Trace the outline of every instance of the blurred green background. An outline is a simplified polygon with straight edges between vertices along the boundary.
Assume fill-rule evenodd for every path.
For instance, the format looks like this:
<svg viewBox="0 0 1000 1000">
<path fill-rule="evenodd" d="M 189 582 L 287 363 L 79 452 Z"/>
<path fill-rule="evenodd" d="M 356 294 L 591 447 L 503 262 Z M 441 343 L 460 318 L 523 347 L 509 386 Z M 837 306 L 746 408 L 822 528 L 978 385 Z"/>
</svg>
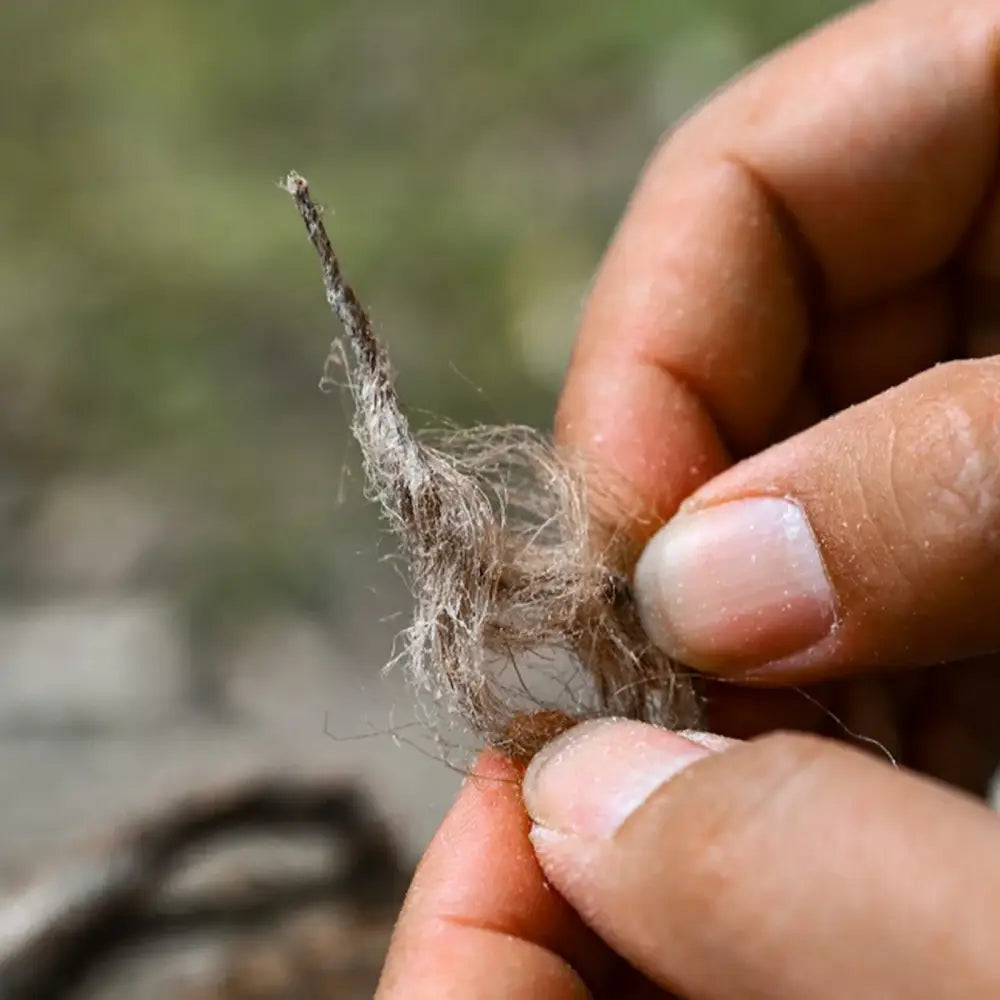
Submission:
<svg viewBox="0 0 1000 1000">
<path fill-rule="evenodd" d="M 342 0 L 47 3 L 3 5 L 2 126 L 0 130 L 0 447 L 6 519 L 2 584 L 15 593 L 34 577 L 17 535 L 54 480 L 70 475 L 139 478 L 180 512 L 156 570 L 177 593 L 194 625 L 209 635 L 263 606 L 291 605 L 336 618 L 356 613 L 358 523 L 369 524 L 355 481 L 341 479 L 356 465 L 346 446 L 343 407 L 315 390 L 331 328 L 314 265 L 291 207 L 273 184 L 290 167 L 302 171 L 334 213 L 331 228 L 345 264 L 390 346 L 412 409 L 460 423 L 484 419 L 548 424 L 585 287 L 645 157 L 671 121 L 750 60 L 844 5 L 826 0 L 627 0 L 623 2 Z"/>
</svg>

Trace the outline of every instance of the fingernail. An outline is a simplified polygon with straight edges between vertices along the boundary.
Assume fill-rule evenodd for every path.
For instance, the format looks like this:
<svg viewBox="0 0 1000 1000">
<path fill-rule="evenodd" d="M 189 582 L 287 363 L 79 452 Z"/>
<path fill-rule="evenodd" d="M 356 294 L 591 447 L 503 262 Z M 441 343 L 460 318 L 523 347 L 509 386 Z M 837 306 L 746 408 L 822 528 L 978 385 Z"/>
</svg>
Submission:
<svg viewBox="0 0 1000 1000">
<path fill-rule="evenodd" d="M 653 792 L 689 765 L 712 754 L 712 750 L 674 733 L 641 723 L 617 720 L 595 720 L 575 727 L 554 740 L 534 758 L 523 779 L 523 797 L 526 808 L 535 824 L 548 830 L 589 838 L 604 838 L 612 835 Z"/>
<path fill-rule="evenodd" d="M 679 515 L 658 532 L 648 544 L 636 567 L 635 592 L 644 625 L 653 642 L 675 657 L 700 668 L 722 672 L 776 660 L 809 648 L 829 633 L 835 622 L 834 595 L 813 533 L 801 507 L 781 498 L 749 498 Z"/>
</svg>

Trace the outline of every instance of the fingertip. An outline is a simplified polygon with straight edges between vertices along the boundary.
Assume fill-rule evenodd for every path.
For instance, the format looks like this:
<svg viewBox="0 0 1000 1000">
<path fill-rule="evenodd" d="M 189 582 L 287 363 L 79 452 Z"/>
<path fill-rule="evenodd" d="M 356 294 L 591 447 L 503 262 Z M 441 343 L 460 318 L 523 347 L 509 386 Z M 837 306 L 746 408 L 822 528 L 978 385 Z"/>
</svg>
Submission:
<svg viewBox="0 0 1000 1000">
<path fill-rule="evenodd" d="M 832 630 L 837 616 L 834 594 L 818 544 L 804 510 L 795 502 L 781 497 L 751 496 L 691 512 L 684 510 L 655 535 L 641 555 L 635 571 L 635 591 L 643 624 L 653 641 L 676 659 L 709 672 L 727 674 L 792 655 L 819 643 Z"/>
<path fill-rule="evenodd" d="M 601 838 L 611 836 L 653 792 L 693 763 L 727 748 L 731 742 L 722 737 L 696 732 L 677 733 L 631 720 L 603 719 L 586 722 L 565 733 L 536 756 L 525 777 L 524 790 L 525 803 L 534 823 L 533 838 L 551 833 Z"/>
<path fill-rule="evenodd" d="M 470 772 L 457 799 L 419 865 L 398 922 L 380 988 L 379 998 L 523 995 L 528 985 L 555 1000 L 573 1000 L 586 994 L 583 984 L 600 983 L 613 963 L 613 957 L 544 878 L 529 839 L 530 822 L 521 799 L 522 766 L 489 749 L 480 756 Z"/>
<path fill-rule="evenodd" d="M 612 736 L 606 728 L 561 757 L 551 781 L 563 798 L 576 780 L 588 789 L 609 759 L 618 772 L 616 782 L 596 791 L 616 803 L 620 787 L 651 777 L 628 817 L 601 832 L 581 826 L 572 812 L 555 817 L 551 800 L 546 803 L 545 828 L 533 836 L 549 877 L 616 951 L 651 980 L 681 996 L 728 997 L 737 982 L 746 996 L 945 995 L 995 995 L 995 948 L 989 935 L 996 906 L 988 877 L 997 868 L 996 817 L 978 803 L 832 741 L 785 732 L 693 757 L 677 733 L 628 757 L 600 744 Z M 877 947 L 857 949 L 856 941 L 876 942 Z M 954 924 L 954 913 L 977 915 Z M 963 986 L 950 988 L 957 974 Z"/>
<path fill-rule="evenodd" d="M 648 544 L 637 565 L 634 591 L 651 639 L 681 661 L 704 672 L 759 685 L 797 683 L 885 669 L 957 661 L 997 649 L 1000 621 L 991 611 L 1000 556 L 996 541 L 996 461 L 1000 430 L 996 420 L 997 359 L 943 363 L 731 467 L 688 497 L 679 513 Z"/>
</svg>

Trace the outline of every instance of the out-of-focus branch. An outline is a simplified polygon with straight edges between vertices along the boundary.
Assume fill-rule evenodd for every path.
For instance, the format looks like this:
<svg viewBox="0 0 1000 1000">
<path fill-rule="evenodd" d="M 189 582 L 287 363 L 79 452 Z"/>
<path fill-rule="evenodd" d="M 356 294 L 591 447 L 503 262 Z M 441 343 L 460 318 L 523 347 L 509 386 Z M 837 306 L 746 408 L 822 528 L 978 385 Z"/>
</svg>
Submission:
<svg viewBox="0 0 1000 1000">
<path fill-rule="evenodd" d="M 278 906 L 316 898 L 325 887 L 325 898 L 388 899 L 398 897 L 405 873 L 390 838 L 364 797 L 345 783 L 302 783 L 281 779 L 266 779 L 181 801 L 137 823 L 99 851 L 75 859 L 0 902 L 0 1000 L 55 1000 L 105 948 L 135 934 L 189 927 L 203 919 L 217 924 L 231 915 L 234 923 L 272 914 Z M 157 893 L 189 852 L 219 840 L 243 834 L 288 830 L 310 832 L 343 844 L 347 862 L 324 886 L 299 883 L 269 897 L 260 891 L 232 895 L 223 900 L 157 910 Z"/>
</svg>

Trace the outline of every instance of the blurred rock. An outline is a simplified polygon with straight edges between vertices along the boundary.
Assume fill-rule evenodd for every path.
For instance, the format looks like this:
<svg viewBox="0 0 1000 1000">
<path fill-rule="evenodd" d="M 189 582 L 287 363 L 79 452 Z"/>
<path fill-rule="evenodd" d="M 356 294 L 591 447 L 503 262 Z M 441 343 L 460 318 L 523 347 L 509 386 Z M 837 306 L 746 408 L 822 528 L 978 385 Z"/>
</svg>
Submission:
<svg viewBox="0 0 1000 1000">
<path fill-rule="evenodd" d="M 59 590 L 110 590 L 134 581 L 168 534 L 168 516 L 149 496 L 132 484 L 114 479 L 64 479 L 51 489 L 29 529 L 26 542 L 27 576 L 36 585 Z"/>
<path fill-rule="evenodd" d="M 276 614 L 247 624 L 229 646 L 222 651 L 218 668 L 226 703 L 243 718 L 273 728 L 307 725 L 322 725 L 325 702 L 333 696 L 338 680 L 351 672 L 345 669 L 346 656 L 334 647 L 330 634 L 317 622 L 297 616 Z"/>
<path fill-rule="evenodd" d="M 176 938 L 135 948 L 87 984 L 79 1000 L 242 1000 L 365 1000 L 373 995 L 396 912 L 367 916 L 333 908 L 316 909 L 283 922 L 281 926 L 247 934 L 222 935 L 217 932 L 188 939 Z"/>
<path fill-rule="evenodd" d="M 224 846 L 210 849 L 202 845 L 168 881 L 160 895 L 161 904 L 176 905 L 195 894 L 207 898 L 214 894 L 244 890 L 251 885 L 259 887 L 295 880 L 301 885 L 310 880 L 318 882 L 331 871 L 343 866 L 343 845 L 337 843 L 335 838 L 318 836 L 313 828 L 301 834 L 283 828 L 280 832 L 269 831 L 231 836 Z"/>
<path fill-rule="evenodd" d="M 186 641 L 168 602 L 154 596 L 127 599 L 49 603 L 45 605 L 0 609 L 0 727 L 30 728 L 41 725 L 67 725 L 99 728 L 144 726 L 175 714 L 188 697 L 190 683 Z"/>
<path fill-rule="evenodd" d="M 0 802 L 4 803 L 0 835 L 0 885 L 88 841 L 113 835 L 119 827 L 180 794 L 240 781 L 271 772 L 331 779 L 339 775 L 370 791 L 410 861 L 418 858 L 455 794 L 461 778 L 428 750 L 396 744 L 388 734 L 340 741 L 323 731 L 322 706 L 318 706 L 317 719 L 293 732 L 279 734 L 265 729 L 195 723 L 146 730 L 134 728 L 129 735 L 85 736 L 22 735 L 4 738 L 0 729 Z"/>
<path fill-rule="evenodd" d="M 435 744 L 434 737 L 422 723 L 416 695 L 406 682 L 402 669 L 383 672 L 381 659 L 362 664 L 345 652 L 322 623 L 296 614 L 274 614 L 246 624 L 218 654 L 216 672 L 221 681 L 223 702 L 248 729 L 232 728 L 230 739 L 235 748 L 239 739 L 269 754 L 272 765 L 288 763 L 296 767 L 321 768 L 355 775 L 392 820 L 400 819 L 399 832 L 406 850 L 417 856 L 455 792 L 459 778 L 444 761 L 463 740 L 463 732 L 445 733 L 443 746 Z M 455 752 L 452 759 L 463 761 L 462 752 Z"/>
<path fill-rule="evenodd" d="M 156 939 L 131 946 L 90 977 L 72 1000 L 178 1000 L 197 997 L 196 988 L 202 984 L 215 984 L 226 974 L 228 953 L 234 946 L 233 938 L 215 932 L 192 937 L 179 936 Z M 204 997 L 212 997 L 211 993 L 205 992 Z"/>
</svg>

